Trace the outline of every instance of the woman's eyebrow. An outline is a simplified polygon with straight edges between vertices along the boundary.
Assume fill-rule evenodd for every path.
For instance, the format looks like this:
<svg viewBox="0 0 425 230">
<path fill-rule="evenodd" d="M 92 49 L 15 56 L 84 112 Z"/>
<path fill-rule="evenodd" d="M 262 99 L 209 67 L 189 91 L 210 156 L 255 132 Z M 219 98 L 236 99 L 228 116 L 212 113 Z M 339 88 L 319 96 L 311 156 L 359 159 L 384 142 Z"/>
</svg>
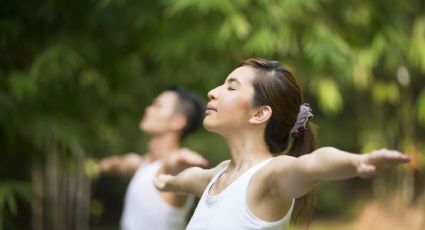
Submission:
<svg viewBox="0 0 425 230">
<path fill-rule="evenodd" d="M 226 80 L 227 84 L 228 82 L 229 84 L 234 82 L 238 84 L 242 84 L 241 83 L 238 79 L 234 78 L 230 78 Z"/>
</svg>

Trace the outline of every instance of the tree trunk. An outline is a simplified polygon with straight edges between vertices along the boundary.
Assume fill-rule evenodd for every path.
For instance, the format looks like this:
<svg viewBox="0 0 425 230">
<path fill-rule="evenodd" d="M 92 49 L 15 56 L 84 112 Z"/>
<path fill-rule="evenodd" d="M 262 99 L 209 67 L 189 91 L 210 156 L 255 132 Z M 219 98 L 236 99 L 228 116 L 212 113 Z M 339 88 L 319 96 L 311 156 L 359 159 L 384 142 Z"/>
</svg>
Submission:
<svg viewBox="0 0 425 230">
<path fill-rule="evenodd" d="M 33 194 L 34 194 L 31 205 L 32 207 L 32 229 L 35 230 L 43 230 L 44 228 L 44 224 L 43 217 L 44 215 L 43 210 L 44 212 L 43 203 L 43 191 L 44 185 L 43 187 L 44 182 L 43 173 L 42 167 L 38 161 L 34 159 L 32 163 L 32 171 L 31 169 L 32 176 L 32 180 Z"/>
<path fill-rule="evenodd" d="M 37 162 L 35 159 L 32 166 L 32 182 L 35 195 L 32 204 L 32 229 L 37 230 L 51 229 L 54 230 L 71 230 L 75 229 L 82 230 L 89 230 L 89 224 L 90 181 L 86 175 L 84 169 L 84 164 L 86 159 L 84 150 L 81 146 L 77 145 L 72 146 L 69 150 L 71 154 L 67 158 L 66 151 L 59 147 L 59 144 L 54 140 L 50 140 L 46 146 L 46 152 L 44 164 Z M 58 151 L 60 148 L 62 152 Z"/>
</svg>

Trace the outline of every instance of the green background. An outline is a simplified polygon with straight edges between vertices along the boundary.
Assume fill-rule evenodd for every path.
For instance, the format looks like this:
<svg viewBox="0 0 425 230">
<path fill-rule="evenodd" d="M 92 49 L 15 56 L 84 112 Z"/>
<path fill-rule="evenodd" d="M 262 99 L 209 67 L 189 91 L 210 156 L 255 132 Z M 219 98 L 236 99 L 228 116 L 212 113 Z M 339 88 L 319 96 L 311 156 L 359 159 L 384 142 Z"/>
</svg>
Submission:
<svg viewBox="0 0 425 230">
<path fill-rule="evenodd" d="M 256 0 L 157 0 L 101 0 L 27 1 L 3 1 L 0 13 L 0 229 L 94 229 L 117 228 L 124 194 L 128 179 L 110 176 L 98 177 L 92 172 L 96 161 L 104 157 L 132 151 L 142 153 L 146 151 L 147 137 L 138 130 L 138 124 L 145 108 L 157 94 L 169 86 L 179 84 L 205 97 L 207 92 L 223 82 L 227 75 L 243 60 L 250 57 L 261 57 L 280 61 L 297 75 L 304 90 L 305 98 L 313 107 L 320 146 L 333 146 L 352 152 L 365 152 L 382 147 L 398 149 L 413 156 L 413 164 L 368 180 L 353 179 L 341 182 L 324 183 L 319 186 L 316 218 L 352 219 L 367 200 L 387 199 L 388 194 L 401 192 L 408 203 L 417 203 L 423 191 L 425 154 L 425 3 L 419 0 L 370 1 L 360 0 Z M 201 130 L 187 140 L 186 145 L 206 156 L 213 165 L 228 157 L 226 147 L 221 137 Z"/>
</svg>

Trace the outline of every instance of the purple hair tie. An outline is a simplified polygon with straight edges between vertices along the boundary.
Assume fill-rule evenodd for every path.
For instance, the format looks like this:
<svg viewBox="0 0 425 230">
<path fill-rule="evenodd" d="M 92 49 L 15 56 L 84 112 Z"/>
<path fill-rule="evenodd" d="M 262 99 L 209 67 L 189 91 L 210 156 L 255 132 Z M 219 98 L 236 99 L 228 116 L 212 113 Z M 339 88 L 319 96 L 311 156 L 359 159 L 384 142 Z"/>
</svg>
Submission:
<svg viewBox="0 0 425 230">
<path fill-rule="evenodd" d="M 296 138 L 302 135 L 307 131 L 307 126 L 306 128 L 307 123 L 312 116 L 313 118 L 313 114 L 310 105 L 307 103 L 305 103 L 300 106 L 300 108 L 299 113 L 298 113 L 296 122 L 290 132 L 291 136 L 294 138 Z"/>
</svg>

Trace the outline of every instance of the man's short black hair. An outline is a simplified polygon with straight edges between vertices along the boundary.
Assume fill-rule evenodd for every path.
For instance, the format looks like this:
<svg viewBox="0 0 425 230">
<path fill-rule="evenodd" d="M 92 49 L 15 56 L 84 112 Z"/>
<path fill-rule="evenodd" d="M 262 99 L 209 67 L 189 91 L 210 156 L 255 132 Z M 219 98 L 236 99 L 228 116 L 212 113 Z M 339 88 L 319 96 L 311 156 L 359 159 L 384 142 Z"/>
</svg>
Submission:
<svg viewBox="0 0 425 230">
<path fill-rule="evenodd" d="M 182 131 L 180 138 L 183 140 L 187 137 L 187 135 L 193 132 L 200 126 L 202 119 L 204 111 L 204 105 L 203 101 L 200 97 L 195 94 L 190 92 L 184 88 L 180 86 L 174 86 L 167 89 L 166 91 L 170 91 L 174 92 L 178 95 L 178 99 L 176 105 L 176 109 L 175 107 L 176 112 L 183 114 L 187 118 L 187 122 L 185 126 Z"/>
</svg>

